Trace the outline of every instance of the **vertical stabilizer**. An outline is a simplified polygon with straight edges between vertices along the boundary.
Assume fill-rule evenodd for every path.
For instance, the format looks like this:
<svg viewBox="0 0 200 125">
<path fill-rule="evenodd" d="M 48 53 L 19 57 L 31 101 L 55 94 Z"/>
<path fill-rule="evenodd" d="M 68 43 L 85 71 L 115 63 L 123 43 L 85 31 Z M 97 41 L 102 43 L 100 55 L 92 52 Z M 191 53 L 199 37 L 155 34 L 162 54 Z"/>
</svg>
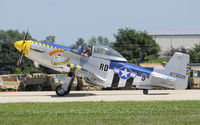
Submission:
<svg viewBox="0 0 200 125">
<path fill-rule="evenodd" d="M 175 89 L 183 89 L 187 88 L 188 82 L 188 77 L 189 71 L 188 73 L 189 67 L 189 56 L 188 54 L 184 54 L 182 53 L 176 52 L 169 61 L 165 67 L 164 72 L 165 75 L 172 77 L 176 79 Z"/>
</svg>

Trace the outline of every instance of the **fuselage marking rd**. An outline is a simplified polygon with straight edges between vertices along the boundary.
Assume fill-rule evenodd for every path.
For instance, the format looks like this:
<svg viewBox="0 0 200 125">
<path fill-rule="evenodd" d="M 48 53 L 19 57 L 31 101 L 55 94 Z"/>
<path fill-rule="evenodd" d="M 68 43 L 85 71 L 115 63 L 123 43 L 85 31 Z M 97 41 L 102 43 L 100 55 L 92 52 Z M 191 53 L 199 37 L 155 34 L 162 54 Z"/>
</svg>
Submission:
<svg viewBox="0 0 200 125">
<path fill-rule="evenodd" d="M 106 64 L 101 63 L 99 69 L 100 70 L 104 71 L 108 71 L 109 66 Z"/>
</svg>

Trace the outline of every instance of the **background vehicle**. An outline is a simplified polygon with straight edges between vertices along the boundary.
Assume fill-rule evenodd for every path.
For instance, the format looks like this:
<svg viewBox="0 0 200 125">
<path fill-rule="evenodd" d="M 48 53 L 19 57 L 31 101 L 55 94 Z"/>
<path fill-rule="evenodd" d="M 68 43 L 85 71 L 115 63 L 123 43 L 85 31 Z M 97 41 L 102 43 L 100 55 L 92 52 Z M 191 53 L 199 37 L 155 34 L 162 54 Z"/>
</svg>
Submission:
<svg viewBox="0 0 200 125">
<path fill-rule="evenodd" d="M 23 84 L 23 85 L 25 89 L 23 90 L 28 91 L 39 91 L 41 90 L 46 91 L 55 90 L 55 89 L 57 86 L 58 85 L 62 84 L 62 81 L 59 81 L 57 78 L 59 74 L 51 74 L 37 73 L 33 73 L 31 74 L 27 74 L 22 84 Z M 60 76 L 62 76 L 61 74 Z"/>
<path fill-rule="evenodd" d="M 191 70 L 189 79 L 188 80 L 188 88 L 191 89 L 199 89 L 200 87 L 200 70 L 198 69 L 195 70 L 194 68 L 193 70 Z"/>
<path fill-rule="evenodd" d="M 20 88 L 20 81 L 17 76 L 9 75 L 0 75 L 0 90 L 3 91 L 18 91 Z"/>
</svg>

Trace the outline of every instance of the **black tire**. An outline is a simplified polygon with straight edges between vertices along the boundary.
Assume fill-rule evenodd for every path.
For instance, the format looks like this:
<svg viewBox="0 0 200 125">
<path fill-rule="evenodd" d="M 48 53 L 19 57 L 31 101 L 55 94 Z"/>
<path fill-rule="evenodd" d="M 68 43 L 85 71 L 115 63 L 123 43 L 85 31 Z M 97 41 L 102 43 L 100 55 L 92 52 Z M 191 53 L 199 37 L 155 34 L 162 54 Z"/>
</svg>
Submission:
<svg viewBox="0 0 200 125">
<path fill-rule="evenodd" d="M 65 91 L 61 86 L 63 85 L 58 85 L 56 88 L 56 94 L 59 96 L 64 96 L 68 94 L 70 92 Z"/>
<path fill-rule="evenodd" d="M 75 76 L 76 75 L 73 75 L 71 81 L 70 79 L 70 83 L 68 87 L 67 91 L 64 92 L 64 89 L 63 92 L 61 94 L 60 92 L 63 90 L 60 89 L 63 89 L 61 86 L 63 85 L 58 85 L 56 88 L 56 94 L 59 96 L 63 96 L 68 95 L 71 89 Z M 60 91 L 58 90 L 62 90 L 61 91 Z"/>
<path fill-rule="evenodd" d="M 146 89 L 144 89 L 143 92 L 143 94 L 147 95 L 148 94 L 148 90 Z"/>
</svg>

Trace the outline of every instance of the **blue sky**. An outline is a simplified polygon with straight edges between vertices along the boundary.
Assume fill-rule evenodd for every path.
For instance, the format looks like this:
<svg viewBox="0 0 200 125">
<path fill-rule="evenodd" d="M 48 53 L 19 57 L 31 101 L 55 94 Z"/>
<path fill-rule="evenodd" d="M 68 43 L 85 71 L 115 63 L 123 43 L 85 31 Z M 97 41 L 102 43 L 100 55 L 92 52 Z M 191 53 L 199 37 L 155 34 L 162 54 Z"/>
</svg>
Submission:
<svg viewBox="0 0 200 125">
<path fill-rule="evenodd" d="M 114 37 L 113 34 L 116 34 L 119 28 L 124 28 L 129 27 L 141 31 L 148 30 L 200 30 L 200 18 L 199 14 L 200 10 L 200 0 L 131 0 L 0 0 L 0 29 L 6 30 L 10 29 L 19 30 L 20 32 L 25 31 L 29 26 L 29 31 L 33 38 L 40 40 L 45 39 L 46 36 L 51 35 L 56 35 L 56 43 L 67 45 L 71 45 L 80 37 L 84 38 L 86 41 L 92 37 L 100 35 L 109 38 L 109 40 L 114 41 Z"/>
</svg>

